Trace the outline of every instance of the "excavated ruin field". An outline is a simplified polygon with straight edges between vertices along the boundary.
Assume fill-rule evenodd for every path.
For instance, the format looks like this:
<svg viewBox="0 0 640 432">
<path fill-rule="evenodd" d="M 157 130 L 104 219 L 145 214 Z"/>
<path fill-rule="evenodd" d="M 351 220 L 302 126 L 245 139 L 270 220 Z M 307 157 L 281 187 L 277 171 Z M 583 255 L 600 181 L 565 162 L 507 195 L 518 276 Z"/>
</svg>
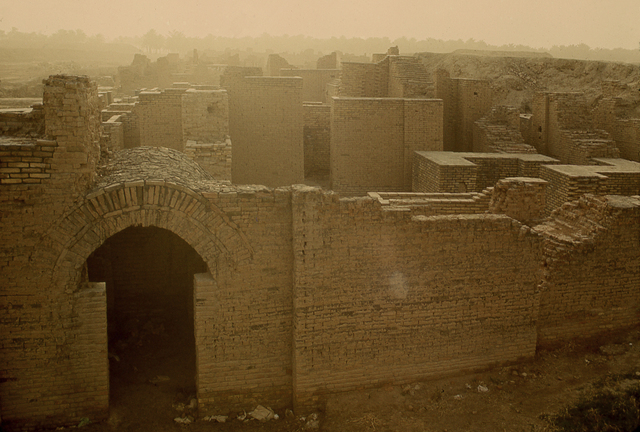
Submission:
<svg viewBox="0 0 640 432">
<path fill-rule="evenodd" d="M 477 52 L 477 54 L 448 54 L 420 53 L 415 55 L 421 58 L 429 74 L 433 74 L 438 69 L 448 70 L 451 77 L 486 79 L 490 80 L 493 93 L 493 105 L 507 105 L 517 107 L 523 112 L 530 112 L 530 104 L 535 93 L 541 91 L 566 92 L 584 92 L 588 100 L 594 103 L 602 95 L 601 86 L 602 80 L 614 80 L 630 86 L 625 98 L 636 102 L 630 108 L 630 116 L 640 117 L 640 69 L 639 65 L 598 61 L 587 61 L 541 57 L 518 57 L 516 52 L 513 57 L 498 57 Z"/>
</svg>

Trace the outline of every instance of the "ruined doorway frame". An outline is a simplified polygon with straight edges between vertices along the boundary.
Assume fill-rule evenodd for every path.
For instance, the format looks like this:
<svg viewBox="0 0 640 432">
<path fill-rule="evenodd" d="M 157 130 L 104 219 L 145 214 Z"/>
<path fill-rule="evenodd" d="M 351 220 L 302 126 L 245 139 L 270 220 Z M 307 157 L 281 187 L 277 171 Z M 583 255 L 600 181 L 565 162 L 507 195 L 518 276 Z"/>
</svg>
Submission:
<svg viewBox="0 0 640 432">
<path fill-rule="evenodd" d="M 97 189 L 88 194 L 49 230 L 38 249 L 44 256 L 34 259 L 51 260 L 51 252 L 55 255 L 55 264 L 51 272 L 51 286 L 71 297 L 84 298 L 80 295 L 87 283 L 85 268 L 86 259 L 110 237 L 129 227 L 156 227 L 166 229 L 179 237 L 198 253 L 207 266 L 210 279 L 215 282 L 206 284 L 211 289 L 215 289 L 219 272 L 251 260 L 253 251 L 244 234 L 232 220 L 207 198 L 216 198 L 218 194 L 206 196 L 180 185 L 162 181 L 139 181 L 119 183 Z M 92 371 L 95 386 L 109 387 L 108 360 L 108 341 L 103 349 L 94 349 L 94 354 L 103 356 L 105 369 Z M 86 402 L 88 407 L 79 406 L 78 409 L 90 408 L 103 413 L 103 417 L 107 418 L 109 411 L 109 391 L 99 400 Z M 216 377 L 205 377 L 196 362 L 196 386 L 199 398 L 204 382 L 213 383 Z M 194 321 L 196 315 L 195 275 L 194 277 Z M 108 332 L 105 312 L 104 333 Z M 86 346 L 77 346 L 79 350 L 87 350 Z M 106 292 L 103 305 L 106 313 Z M 194 334 L 197 324 L 194 322 Z"/>
</svg>

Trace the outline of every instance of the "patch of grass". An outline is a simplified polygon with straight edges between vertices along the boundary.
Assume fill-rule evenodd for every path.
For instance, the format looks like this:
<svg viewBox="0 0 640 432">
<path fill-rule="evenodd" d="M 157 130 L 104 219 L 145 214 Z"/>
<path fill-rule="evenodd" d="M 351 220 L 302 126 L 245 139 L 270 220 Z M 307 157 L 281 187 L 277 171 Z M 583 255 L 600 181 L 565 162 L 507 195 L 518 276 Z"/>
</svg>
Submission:
<svg viewBox="0 0 640 432">
<path fill-rule="evenodd" d="M 563 432 L 633 432 L 640 424 L 640 383 L 636 374 L 622 374 L 624 375 L 608 376 L 594 384 L 592 390 L 586 393 L 575 403 L 565 408 L 559 413 L 547 418 L 556 431 Z"/>
</svg>

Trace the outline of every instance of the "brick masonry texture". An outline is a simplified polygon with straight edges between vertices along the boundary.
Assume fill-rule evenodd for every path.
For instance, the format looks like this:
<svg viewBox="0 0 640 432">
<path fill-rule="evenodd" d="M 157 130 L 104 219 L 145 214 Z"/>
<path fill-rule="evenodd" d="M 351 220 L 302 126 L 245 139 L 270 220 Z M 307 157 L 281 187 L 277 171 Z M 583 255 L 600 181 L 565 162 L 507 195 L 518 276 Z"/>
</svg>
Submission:
<svg viewBox="0 0 640 432">
<path fill-rule="evenodd" d="M 442 150 L 442 101 L 433 99 L 359 98 L 340 98 L 334 98 L 331 107 L 331 135 L 330 168 L 331 189 L 347 195 L 362 195 L 369 191 L 411 191 L 411 170 L 414 151 Z"/>
<path fill-rule="evenodd" d="M 468 152 L 473 150 L 473 143 L 474 123 L 490 112 L 492 104 L 492 94 L 490 83 L 485 80 L 481 80 L 457 78 L 450 78 L 449 73 L 439 69 L 436 73 L 435 93 L 437 98 L 443 100 L 443 116 L 444 120 L 443 139 L 443 150 L 447 151 Z"/>
<path fill-rule="evenodd" d="M 280 69 L 280 76 L 300 77 L 303 79 L 302 94 L 302 98 L 304 102 L 320 102 L 325 103 L 329 101 L 326 95 L 326 87 L 329 82 L 338 78 L 340 73 L 340 71 L 336 69 Z"/>
<path fill-rule="evenodd" d="M 529 136 L 532 140 L 531 144 L 541 153 L 554 157 L 567 164 L 584 165 L 594 164 L 592 158 L 616 158 L 620 156 L 620 151 L 609 133 L 603 129 L 595 129 L 594 124 L 594 118 L 602 118 L 601 113 L 593 116 L 583 93 L 575 92 L 571 93 L 539 93 L 534 96 L 533 104 L 532 131 Z"/>
<path fill-rule="evenodd" d="M 197 398 L 200 416 L 264 404 L 277 409 L 294 406 L 300 414 L 320 408 L 328 393 L 418 380 L 530 359 L 538 346 L 602 334 L 637 324 L 640 286 L 640 200 L 639 196 L 588 195 L 558 206 L 542 224 L 533 225 L 540 211 L 542 181 L 507 177 L 492 189 L 462 194 L 383 192 L 355 198 L 304 186 L 267 187 L 232 184 L 218 180 L 182 152 L 167 148 L 138 147 L 114 152 L 107 161 L 100 161 L 100 116 L 96 86 L 85 77 L 54 76 L 45 81 L 45 136 L 34 142 L 0 144 L 0 163 L 10 163 L 6 158 L 42 158 L 46 175 L 37 182 L 0 182 L 0 388 L 3 428 L 13 431 L 77 424 L 85 416 L 97 421 L 109 414 L 109 371 L 107 345 L 107 315 L 112 281 L 130 275 L 109 252 L 138 243 L 151 232 L 161 232 L 151 243 L 183 251 L 186 277 L 193 273 L 191 309 L 195 336 Z M 638 195 L 637 166 L 628 161 L 594 158 L 598 186 L 617 194 Z M 490 155 L 510 161 L 497 166 L 505 174 L 517 168 L 520 177 L 535 177 L 534 170 L 559 176 L 548 180 L 547 191 L 566 174 L 561 166 L 539 165 L 541 155 Z M 301 106 L 301 83 L 295 78 L 274 78 L 234 89 L 270 95 L 272 85 L 280 95 L 292 85 L 283 107 Z M 475 184 L 489 181 L 490 176 L 481 174 L 490 156 L 476 155 L 466 163 L 476 167 Z M 141 248 L 126 257 L 133 269 L 146 265 L 153 250 Z M 98 258 L 110 263 L 100 280 L 92 280 Z M 174 295 L 159 283 L 158 303 Z M 136 286 L 128 286 L 126 295 L 138 302 Z M 395 108 L 407 99 L 393 99 Z M 447 164 L 424 157 L 439 167 Z"/>
<path fill-rule="evenodd" d="M 382 97 L 403 98 L 431 98 L 435 97 L 434 85 L 430 80 L 424 66 L 418 58 L 398 55 L 383 55 L 379 61 L 371 63 L 342 62 L 341 66 L 339 95 L 345 97 L 365 97 L 378 98 Z"/>
<path fill-rule="evenodd" d="M 327 174 L 330 169 L 330 147 L 331 105 L 309 104 L 303 104 L 304 126 L 304 164 L 305 176 L 316 173 Z"/>
<path fill-rule="evenodd" d="M 302 102 L 302 79 L 298 77 L 249 77 L 241 79 L 234 87 L 231 97 L 236 101 L 230 106 L 231 116 L 238 125 L 236 129 L 232 128 L 233 143 L 232 150 L 232 182 L 238 184 L 260 184 L 272 187 L 302 183 L 304 179 L 303 129 L 304 125 Z"/>
</svg>

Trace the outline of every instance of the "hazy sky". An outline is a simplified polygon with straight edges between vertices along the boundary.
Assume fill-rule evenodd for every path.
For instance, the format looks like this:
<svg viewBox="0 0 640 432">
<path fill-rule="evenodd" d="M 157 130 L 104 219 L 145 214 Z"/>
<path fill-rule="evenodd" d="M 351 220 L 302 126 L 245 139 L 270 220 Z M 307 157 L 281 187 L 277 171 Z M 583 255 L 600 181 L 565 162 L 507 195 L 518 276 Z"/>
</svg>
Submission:
<svg viewBox="0 0 640 432">
<path fill-rule="evenodd" d="M 640 45 L 640 0 L 341 0 L 44 0 L 0 0 L 0 30 L 9 31 L 13 26 L 23 32 L 53 33 L 59 29 L 81 29 L 89 35 L 101 33 L 108 38 L 140 35 L 152 28 L 165 35 L 174 30 L 183 32 L 188 36 L 257 36 L 264 33 L 272 35 L 305 35 L 315 37 L 388 37 L 392 39 L 403 36 L 420 40 L 427 38 L 465 40 L 472 38 L 496 45 L 513 43 L 528 45 L 535 48 L 584 43 L 592 47 L 638 49 Z"/>
</svg>

